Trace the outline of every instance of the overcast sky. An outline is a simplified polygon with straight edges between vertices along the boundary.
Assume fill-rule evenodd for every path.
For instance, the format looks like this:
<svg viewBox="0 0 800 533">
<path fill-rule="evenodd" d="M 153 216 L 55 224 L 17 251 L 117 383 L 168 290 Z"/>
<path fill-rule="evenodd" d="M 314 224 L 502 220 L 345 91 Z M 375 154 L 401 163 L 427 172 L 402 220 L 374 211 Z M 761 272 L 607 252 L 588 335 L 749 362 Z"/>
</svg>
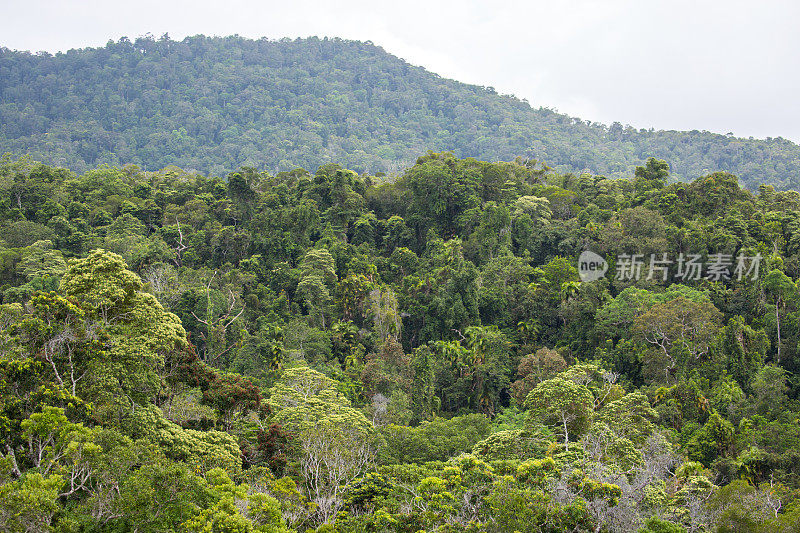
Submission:
<svg viewBox="0 0 800 533">
<path fill-rule="evenodd" d="M 637 127 L 664 129 L 697 129 L 755 137 L 780 136 L 800 142 L 800 2 L 784 1 L 597 1 L 457 2 L 415 1 L 274 1 L 216 0 L 169 1 L 139 0 L 135 2 L 94 1 L 0 0 L 0 45 L 14 49 L 52 52 L 78 47 L 103 45 L 110 39 L 168 33 L 174 40 L 195 34 L 280 38 L 316 35 L 374 41 L 389 52 L 446 77 L 487 86 L 581 118 L 609 123 L 617 121 Z"/>
</svg>

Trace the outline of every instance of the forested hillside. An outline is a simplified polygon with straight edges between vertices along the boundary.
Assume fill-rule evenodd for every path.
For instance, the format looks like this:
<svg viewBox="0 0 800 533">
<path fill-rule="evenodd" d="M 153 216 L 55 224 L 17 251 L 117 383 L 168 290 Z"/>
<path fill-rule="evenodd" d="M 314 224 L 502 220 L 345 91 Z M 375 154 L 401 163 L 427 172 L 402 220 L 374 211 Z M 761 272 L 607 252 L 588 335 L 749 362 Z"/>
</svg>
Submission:
<svg viewBox="0 0 800 533">
<path fill-rule="evenodd" d="M 313 173 L 300 169 L 274 174 L 244 167 L 221 179 L 172 168 L 150 173 L 131 165 L 78 172 L 5 156 L 0 164 L 0 531 L 316 531 L 561 532 L 795 531 L 800 520 L 800 292 L 800 194 L 763 187 L 750 193 L 731 174 L 716 172 L 686 183 L 670 183 L 667 163 L 652 158 L 625 180 L 549 172 L 533 161 L 490 163 L 431 151 L 389 184 L 329 163 Z M 656 277 L 647 275 L 653 257 L 762 257 L 760 272 L 716 277 L 680 278 L 678 263 Z M 577 255 L 589 248 L 612 262 L 607 276 L 581 283 Z M 647 259 L 640 279 L 616 276 L 624 257 L 639 254 Z"/>
<path fill-rule="evenodd" d="M 100 164 L 134 164 L 151 171 L 171 165 L 223 175 L 243 164 L 274 173 L 299 167 L 312 168 L 331 162 L 362 172 L 399 172 L 427 150 L 452 150 L 457 156 L 507 162 L 518 156 L 538 159 L 561 171 L 588 172 L 609 177 L 627 177 L 650 156 L 669 161 L 674 179 L 688 181 L 713 171 L 732 171 L 751 189 L 765 182 L 779 189 L 800 187 L 800 146 L 783 139 L 754 140 L 704 132 L 638 130 L 615 123 L 609 127 L 581 121 L 544 108 L 549 102 L 528 102 L 496 94 L 494 90 L 455 82 L 415 67 L 369 43 L 323 39 L 255 41 L 237 37 L 213 38 L 198 36 L 179 41 L 141 37 L 132 42 L 126 39 L 95 49 L 73 50 L 53 56 L 0 49 L 0 152 L 31 153 L 41 160 L 83 172 Z"/>
</svg>

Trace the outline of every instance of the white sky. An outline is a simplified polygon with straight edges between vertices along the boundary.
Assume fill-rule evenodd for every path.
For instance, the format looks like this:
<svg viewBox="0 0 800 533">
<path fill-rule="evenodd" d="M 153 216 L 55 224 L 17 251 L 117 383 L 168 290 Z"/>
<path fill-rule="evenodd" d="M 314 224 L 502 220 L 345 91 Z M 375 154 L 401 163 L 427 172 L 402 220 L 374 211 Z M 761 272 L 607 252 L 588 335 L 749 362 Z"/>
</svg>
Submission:
<svg viewBox="0 0 800 533">
<path fill-rule="evenodd" d="M 800 1 L 659 1 L 649 0 L 486 2 L 467 1 L 382 1 L 234 0 L 153 1 L 0 0 L 0 46 L 16 49 L 57 51 L 86 46 L 98 46 L 124 35 L 132 39 L 149 32 L 158 37 L 167 31 L 174 40 L 196 34 L 278 38 L 317 35 L 373 41 L 389 52 L 446 77 L 487 86 L 528 99 L 532 105 L 549 107 L 586 119 L 662 129 L 697 129 L 755 137 L 780 136 L 800 142 Z"/>
</svg>

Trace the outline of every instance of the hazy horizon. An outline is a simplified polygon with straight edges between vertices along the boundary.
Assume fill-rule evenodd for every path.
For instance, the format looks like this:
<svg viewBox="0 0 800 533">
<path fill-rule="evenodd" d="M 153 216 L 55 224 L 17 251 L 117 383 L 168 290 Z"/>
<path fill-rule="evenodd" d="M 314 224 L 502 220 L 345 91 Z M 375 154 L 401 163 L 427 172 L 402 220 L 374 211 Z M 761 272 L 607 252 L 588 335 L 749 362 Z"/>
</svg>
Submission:
<svg viewBox="0 0 800 533">
<path fill-rule="evenodd" d="M 528 100 L 533 107 L 545 107 L 585 120 L 608 124 L 619 122 L 639 129 L 696 130 L 754 138 L 779 137 L 800 142 L 800 103 L 795 96 L 800 88 L 797 51 L 800 47 L 800 35 L 792 29 L 800 17 L 800 6 L 789 2 L 768 2 L 753 6 L 744 2 L 706 2 L 698 6 L 688 2 L 651 3 L 574 1 L 557 4 L 501 2 L 490 7 L 479 2 L 407 3 L 402 6 L 351 1 L 334 6 L 306 0 L 287 5 L 232 0 L 223 14 L 211 1 L 161 3 L 149 0 L 132 5 L 113 5 L 95 2 L 33 0 L 24 4 L 1 2 L 7 15 L 0 24 L 3 35 L 0 45 L 19 50 L 54 52 L 105 44 L 109 40 L 167 33 L 176 41 L 195 34 L 277 39 L 315 36 L 370 41 L 413 64 L 460 82 L 494 87 L 499 92 Z"/>
</svg>

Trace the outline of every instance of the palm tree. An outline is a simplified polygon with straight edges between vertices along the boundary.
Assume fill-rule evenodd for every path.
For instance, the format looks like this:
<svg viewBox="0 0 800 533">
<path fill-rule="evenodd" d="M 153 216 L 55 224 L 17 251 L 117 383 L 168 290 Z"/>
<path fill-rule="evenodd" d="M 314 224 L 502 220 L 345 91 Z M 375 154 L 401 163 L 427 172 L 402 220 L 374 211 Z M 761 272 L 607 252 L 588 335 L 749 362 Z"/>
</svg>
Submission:
<svg viewBox="0 0 800 533">
<path fill-rule="evenodd" d="M 530 319 L 517 322 L 517 329 L 522 340 L 528 343 L 535 341 L 541 329 L 539 322 L 535 319 L 531 318 Z"/>
<path fill-rule="evenodd" d="M 576 281 L 568 281 L 562 283 L 560 293 L 561 299 L 563 303 L 577 296 L 580 290 L 580 282 Z"/>
</svg>

